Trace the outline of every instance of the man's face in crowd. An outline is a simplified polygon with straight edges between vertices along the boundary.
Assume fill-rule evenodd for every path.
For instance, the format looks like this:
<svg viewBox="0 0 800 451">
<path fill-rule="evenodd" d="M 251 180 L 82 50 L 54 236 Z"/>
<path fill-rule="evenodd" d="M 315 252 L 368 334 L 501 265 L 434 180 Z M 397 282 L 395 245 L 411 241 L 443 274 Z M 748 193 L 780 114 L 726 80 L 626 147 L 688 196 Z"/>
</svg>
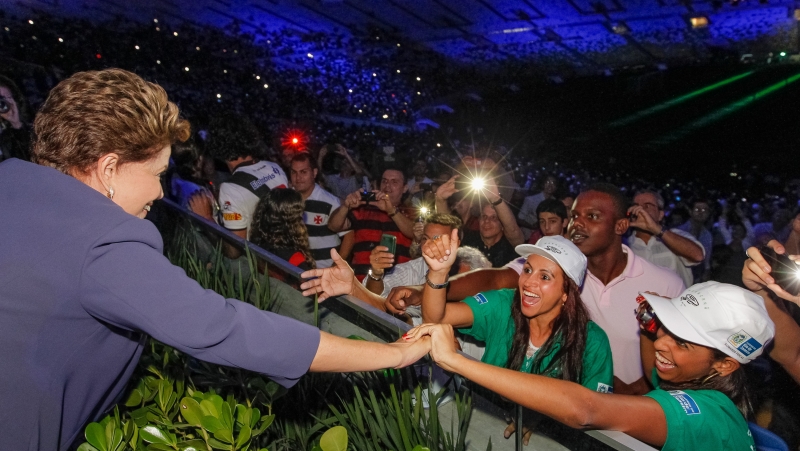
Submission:
<svg viewBox="0 0 800 451">
<path fill-rule="evenodd" d="M 634 196 L 633 204 L 642 207 L 655 221 L 660 223 L 664 216 L 664 212 L 659 208 L 657 198 L 651 193 L 642 193 Z"/>
<path fill-rule="evenodd" d="M 412 169 L 412 174 L 416 177 L 422 178 L 426 176 L 427 170 L 427 163 L 423 160 L 417 160 L 414 165 Z"/>
<path fill-rule="evenodd" d="M 407 189 L 404 178 L 402 173 L 396 170 L 389 169 L 384 172 L 382 178 L 380 186 L 380 190 L 384 193 L 388 195 L 392 205 L 399 205 L 403 195 Z"/>
<path fill-rule="evenodd" d="M 710 215 L 710 209 L 708 204 L 704 202 L 695 202 L 692 210 L 691 215 L 692 220 L 698 223 L 705 223 L 708 219 Z"/>
<path fill-rule="evenodd" d="M 561 235 L 565 226 L 567 225 L 568 221 L 567 219 L 563 219 L 555 213 L 547 212 L 541 212 L 538 217 L 540 230 L 544 236 L 550 236 Z"/>
<path fill-rule="evenodd" d="M 543 191 L 547 196 L 551 195 L 556 191 L 557 187 L 557 180 L 553 177 L 548 177 L 545 182 L 543 187 Z"/>
<path fill-rule="evenodd" d="M 621 236 L 627 230 L 628 222 L 626 218 L 618 218 L 615 210 L 612 197 L 605 193 L 594 191 L 588 191 L 581 194 L 577 197 L 568 229 L 568 236 L 587 258 L 600 255 L 621 244 Z"/>
<path fill-rule="evenodd" d="M 496 212 L 492 206 L 487 204 L 483 208 L 482 213 L 479 219 L 480 230 L 480 234 L 482 238 L 489 240 L 495 239 L 503 233 L 503 228 L 498 217 Z"/>
<path fill-rule="evenodd" d="M 311 168 L 310 161 L 304 160 L 302 161 L 295 161 L 291 163 L 290 176 L 292 185 L 294 189 L 304 195 L 310 194 L 314 187 L 315 183 L 315 178 L 317 174 L 317 170 Z"/>
</svg>

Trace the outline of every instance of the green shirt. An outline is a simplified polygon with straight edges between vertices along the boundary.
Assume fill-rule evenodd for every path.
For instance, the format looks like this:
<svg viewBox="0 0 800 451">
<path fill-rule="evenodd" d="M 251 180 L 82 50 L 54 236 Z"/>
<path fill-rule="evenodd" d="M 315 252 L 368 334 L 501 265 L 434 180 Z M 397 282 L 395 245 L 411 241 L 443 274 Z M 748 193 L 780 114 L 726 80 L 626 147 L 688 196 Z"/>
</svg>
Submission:
<svg viewBox="0 0 800 451">
<path fill-rule="evenodd" d="M 458 330 L 483 342 L 486 344 L 482 362 L 505 368 L 508 361 L 508 355 L 512 345 L 515 326 L 512 317 L 512 308 L 516 289 L 502 289 L 477 294 L 463 301 L 471 308 L 474 318 L 472 327 Z M 590 320 L 587 324 L 587 338 L 583 358 L 582 372 L 579 383 L 583 386 L 597 392 L 613 392 L 613 364 L 611 350 L 607 336 L 603 330 Z M 558 377 L 557 371 L 552 370 L 547 373 L 543 372 L 562 345 L 562 340 L 558 336 L 549 353 L 542 358 L 540 366 L 531 371 L 530 364 L 522 366 L 524 371 L 536 374 L 540 374 L 550 377 Z"/>
<path fill-rule="evenodd" d="M 654 369 L 652 380 L 656 389 L 645 395 L 659 403 L 665 414 L 667 426 L 667 439 L 661 451 L 682 450 L 712 450 L 751 451 L 755 450 L 754 442 L 745 419 L 733 402 L 722 392 L 715 390 L 678 390 L 666 391 L 659 388 L 659 380 Z"/>
</svg>

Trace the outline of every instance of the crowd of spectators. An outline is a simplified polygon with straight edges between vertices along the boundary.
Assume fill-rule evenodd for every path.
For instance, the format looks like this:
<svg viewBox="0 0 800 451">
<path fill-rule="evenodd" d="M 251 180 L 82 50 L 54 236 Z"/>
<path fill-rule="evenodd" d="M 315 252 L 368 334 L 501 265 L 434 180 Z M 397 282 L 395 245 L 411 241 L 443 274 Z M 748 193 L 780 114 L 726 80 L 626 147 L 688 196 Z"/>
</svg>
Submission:
<svg viewBox="0 0 800 451">
<path fill-rule="evenodd" d="M 407 262 L 425 238 L 422 207 L 457 216 L 467 232 L 463 242 L 482 252 L 493 267 L 501 268 L 514 258 L 514 247 L 524 242 L 534 243 L 541 236 L 564 235 L 575 199 L 589 186 L 601 183 L 615 186 L 626 199 L 631 224 L 648 240 L 659 240 L 690 269 L 679 273 L 686 286 L 710 279 L 740 285 L 743 250 L 776 238 L 797 252 L 800 248 L 800 179 L 783 179 L 751 170 L 732 174 L 730 183 L 713 186 L 701 180 L 656 179 L 654 174 L 633 174 L 617 169 L 613 162 L 605 167 L 582 167 L 581 162 L 534 161 L 523 151 L 509 152 L 502 141 L 486 146 L 482 128 L 467 129 L 470 140 L 456 138 L 462 131 L 449 129 L 451 140 L 437 143 L 437 134 L 407 127 L 427 101 L 458 89 L 437 58 L 419 58 L 421 50 L 378 31 L 359 38 L 338 33 L 301 35 L 289 30 L 234 36 L 221 31 L 185 25 L 173 27 L 158 21 L 145 25 L 119 20 L 100 26 L 83 21 L 40 15 L 24 20 L 2 16 L 1 44 L 4 59 L 15 62 L 13 74 L 34 107 L 40 103 L 51 85 L 73 72 L 112 66 L 124 67 L 164 86 L 195 126 L 197 147 L 181 155 L 177 174 L 202 188 L 203 213 L 245 238 L 259 197 L 256 193 L 246 214 L 233 208 L 245 183 L 224 180 L 232 174 L 251 171 L 255 183 L 271 177 L 274 191 L 298 184 L 305 171 L 314 174 L 315 183 L 306 183 L 303 202 L 320 186 L 340 198 L 326 197 L 325 212 L 301 221 L 327 220 L 335 242 L 344 242 L 348 229 L 355 231 L 349 252 L 359 274 L 380 282 L 372 262 L 384 231 L 395 235 L 393 264 Z M 576 52 L 589 54 L 625 44 L 616 34 L 595 40 L 588 29 L 564 38 Z M 314 267 L 314 237 L 298 236 L 299 249 L 273 248 L 309 267 Z M 253 139 L 239 144 L 218 145 L 215 140 L 237 126 Z M 292 205 L 293 235 L 299 230 L 299 195 L 283 203 Z M 472 189 L 467 183 L 477 175 L 486 178 L 486 186 L 474 196 L 463 195 Z M 192 193 L 181 193 L 184 207 L 201 209 Z M 209 157 L 217 157 L 217 168 L 230 173 L 217 178 L 208 167 Z M 363 192 L 373 190 L 377 198 L 365 200 Z M 556 43 L 536 43 L 556 52 Z M 532 43 L 506 47 L 523 51 Z M 280 219 L 278 205 L 267 214 Z M 636 200 L 645 191 L 653 201 Z M 624 236 L 629 246 L 640 237 Z M 218 125 L 224 111 L 229 125 Z M 345 122 L 326 115 L 348 116 Z M 298 153 L 306 152 L 309 158 L 296 159 Z"/>
</svg>

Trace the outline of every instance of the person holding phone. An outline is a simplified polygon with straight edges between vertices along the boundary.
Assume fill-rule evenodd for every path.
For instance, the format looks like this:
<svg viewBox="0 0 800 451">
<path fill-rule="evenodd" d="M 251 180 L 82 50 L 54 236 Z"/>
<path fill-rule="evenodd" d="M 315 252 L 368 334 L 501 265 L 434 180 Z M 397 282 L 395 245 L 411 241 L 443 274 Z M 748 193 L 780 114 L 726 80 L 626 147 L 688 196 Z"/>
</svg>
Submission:
<svg viewBox="0 0 800 451">
<path fill-rule="evenodd" d="M 401 206 L 403 197 L 407 190 L 405 176 L 402 170 L 392 168 L 384 170 L 379 191 L 355 191 L 348 195 L 342 205 L 331 213 L 327 226 L 334 232 L 351 229 L 354 231 L 354 240 L 352 264 L 359 281 L 366 277 L 370 268 L 370 259 L 373 248 L 378 245 L 383 234 L 388 234 L 396 237 L 396 262 L 401 263 L 410 260 L 409 249 L 413 235 L 413 211 L 407 211 Z"/>
</svg>

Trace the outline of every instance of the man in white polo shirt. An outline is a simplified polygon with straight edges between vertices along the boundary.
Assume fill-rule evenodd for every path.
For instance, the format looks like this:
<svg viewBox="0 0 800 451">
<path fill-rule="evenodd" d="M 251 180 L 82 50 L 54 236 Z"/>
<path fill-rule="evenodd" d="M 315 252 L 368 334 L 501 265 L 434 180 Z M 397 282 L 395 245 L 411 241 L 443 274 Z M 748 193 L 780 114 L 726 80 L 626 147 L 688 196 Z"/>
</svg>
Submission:
<svg viewBox="0 0 800 451">
<path fill-rule="evenodd" d="M 650 190 L 639 190 L 633 198 L 633 205 L 628 210 L 630 227 L 636 231 L 628 237 L 627 244 L 637 256 L 641 257 L 657 265 L 671 270 L 680 276 L 686 287 L 691 286 L 694 282 L 692 271 L 692 267 L 698 265 L 704 261 L 705 251 L 701 243 L 689 233 L 677 228 L 669 229 L 662 226 L 664 215 L 664 200 L 658 192 Z"/>
<path fill-rule="evenodd" d="M 609 338 L 614 362 L 615 385 L 614 392 L 618 394 L 644 394 L 650 391 L 643 373 L 640 353 L 639 328 L 634 312 L 637 306 L 636 299 L 639 292 L 649 291 L 672 298 L 677 297 L 685 288 L 684 283 L 676 273 L 651 263 L 637 256 L 626 246 L 622 244 L 622 238 L 628 228 L 627 201 L 616 186 L 599 182 L 576 197 L 568 230 L 570 238 L 587 257 L 589 270 L 580 296 L 590 312 L 591 319 L 603 328 Z"/>
</svg>

